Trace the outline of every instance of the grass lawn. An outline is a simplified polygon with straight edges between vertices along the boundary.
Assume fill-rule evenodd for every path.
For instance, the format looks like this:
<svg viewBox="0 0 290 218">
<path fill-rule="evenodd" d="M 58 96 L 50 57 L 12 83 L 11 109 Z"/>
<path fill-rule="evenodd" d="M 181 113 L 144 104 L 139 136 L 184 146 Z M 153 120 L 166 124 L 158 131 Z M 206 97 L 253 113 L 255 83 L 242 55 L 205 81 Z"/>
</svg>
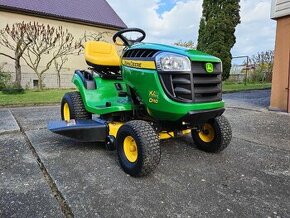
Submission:
<svg viewBox="0 0 290 218">
<path fill-rule="evenodd" d="M 30 90 L 26 90 L 24 94 L 4 94 L 0 91 L 0 106 L 8 106 L 17 105 L 21 106 L 22 105 L 26 106 L 31 105 L 39 105 L 59 103 L 66 92 L 73 91 L 70 89 L 52 89 L 50 90 L 36 91 Z"/>
<path fill-rule="evenodd" d="M 230 83 L 224 82 L 223 85 L 223 91 L 226 92 L 238 91 L 251 90 L 262 89 L 271 88 L 271 83 L 249 83 L 246 85 L 243 83 Z"/>
<path fill-rule="evenodd" d="M 51 90 L 36 91 L 30 90 L 26 90 L 24 94 L 4 94 L 0 91 L 0 106 L 29 106 L 38 105 L 53 104 L 60 103 L 61 100 L 63 96 L 66 92 L 72 91 L 72 89 L 49 89 Z M 226 92 L 239 91 L 248 90 L 271 88 L 271 83 L 255 84 L 249 84 L 245 85 L 243 84 L 227 83 L 227 82 L 223 84 L 223 91 Z"/>
</svg>

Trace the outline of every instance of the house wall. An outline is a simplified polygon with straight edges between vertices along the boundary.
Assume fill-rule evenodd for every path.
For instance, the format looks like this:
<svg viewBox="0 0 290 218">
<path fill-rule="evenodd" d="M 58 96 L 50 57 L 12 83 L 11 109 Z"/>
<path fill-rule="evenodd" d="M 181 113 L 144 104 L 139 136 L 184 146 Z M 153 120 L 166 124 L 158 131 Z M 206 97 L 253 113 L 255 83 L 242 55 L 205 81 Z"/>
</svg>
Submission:
<svg viewBox="0 0 290 218">
<path fill-rule="evenodd" d="M 8 12 L 0 11 L 0 29 L 3 29 L 7 24 L 11 25 L 18 22 L 37 22 L 41 24 L 48 24 L 52 26 L 61 26 L 69 31 L 73 35 L 75 39 L 81 38 L 85 32 L 88 34 L 94 33 L 105 32 L 109 32 L 105 36 L 105 41 L 112 42 L 112 36 L 116 31 L 114 30 L 85 25 L 50 19 L 48 19 L 26 15 L 19 14 Z M 61 87 L 66 88 L 73 87 L 73 84 L 70 82 L 75 69 L 86 69 L 87 65 L 82 54 L 78 55 L 69 56 L 69 60 L 64 66 L 61 76 Z M 38 79 L 35 73 L 25 64 L 24 60 L 21 60 L 22 74 L 22 87 L 33 88 L 33 81 Z M 44 75 L 44 81 L 45 87 L 50 88 L 57 88 L 57 75 L 53 65 L 52 65 L 48 71 Z M 0 55 L 0 66 L 4 66 L 4 70 L 11 72 L 13 79 L 15 76 L 14 61 L 4 56 Z M 0 45 L 1 52 L 4 52 L 13 55 L 13 51 L 10 50 Z M 47 55 L 42 63 L 42 66 L 48 59 Z"/>
<path fill-rule="evenodd" d="M 290 0 L 272 0 L 271 14 L 271 18 L 274 19 L 281 17 L 286 16 L 290 14 Z"/>
<path fill-rule="evenodd" d="M 290 78 L 290 37 L 289 39 L 290 33 L 290 15 L 277 19 L 276 37 L 274 62 L 273 73 L 272 83 L 271 102 L 270 109 L 274 110 L 285 111 L 290 112 L 290 92 L 289 88 Z"/>
</svg>

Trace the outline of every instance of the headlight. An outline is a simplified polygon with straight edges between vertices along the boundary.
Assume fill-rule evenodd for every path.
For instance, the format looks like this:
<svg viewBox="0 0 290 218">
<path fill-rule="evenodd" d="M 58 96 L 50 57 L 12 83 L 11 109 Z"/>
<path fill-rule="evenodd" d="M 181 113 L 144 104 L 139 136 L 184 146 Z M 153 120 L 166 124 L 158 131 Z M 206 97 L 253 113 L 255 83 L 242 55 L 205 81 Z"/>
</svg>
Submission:
<svg viewBox="0 0 290 218">
<path fill-rule="evenodd" d="M 163 52 L 156 56 L 156 65 L 158 70 L 163 71 L 191 71 L 191 63 L 188 57 L 172 53 Z"/>
</svg>

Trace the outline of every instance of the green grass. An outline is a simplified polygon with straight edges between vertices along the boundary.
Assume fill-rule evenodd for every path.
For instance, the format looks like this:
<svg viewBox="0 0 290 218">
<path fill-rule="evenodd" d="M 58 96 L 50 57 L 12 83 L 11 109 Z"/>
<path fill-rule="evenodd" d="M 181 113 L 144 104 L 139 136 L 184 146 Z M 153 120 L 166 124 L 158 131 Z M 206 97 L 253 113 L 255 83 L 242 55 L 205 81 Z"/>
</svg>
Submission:
<svg viewBox="0 0 290 218">
<path fill-rule="evenodd" d="M 71 91 L 71 89 L 49 89 L 51 90 L 36 91 L 30 90 L 26 90 L 24 94 L 4 94 L 0 91 L 0 106 L 20 106 L 25 105 L 23 106 L 36 105 L 53 104 L 58 103 L 60 102 L 62 98 L 65 93 Z"/>
<path fill-rule="evenodd" d="M 60 102 L 62 98 L 65 93 L 70 91 L 73 89 L 48 89 L 50 90 L 36 91 L 30 90 L 26 90 L 24 94 L 4 94 L 0 91 L 0 106 L 23 106 L 42 105 L 53 104 L 60 103 Z M 227 82 L 223 83 L 223 91 L 226 92 L 239 91 L 248 90 L 271 88 L 271 83 L 262 83 L 250 84 L 250 83 L 246 85 L 239 83 L 230 83 Z"/>
<path fill-rule="evenodd" d="M 271 83 L 249 83 L 246 85 L 243 83 L 230 83 L 224 82 L 223 85 L 223 91 L 226 92 L 242 91 L 249 90 L 253 90 L 262 89 L 271 88 Z"/>
</svg>

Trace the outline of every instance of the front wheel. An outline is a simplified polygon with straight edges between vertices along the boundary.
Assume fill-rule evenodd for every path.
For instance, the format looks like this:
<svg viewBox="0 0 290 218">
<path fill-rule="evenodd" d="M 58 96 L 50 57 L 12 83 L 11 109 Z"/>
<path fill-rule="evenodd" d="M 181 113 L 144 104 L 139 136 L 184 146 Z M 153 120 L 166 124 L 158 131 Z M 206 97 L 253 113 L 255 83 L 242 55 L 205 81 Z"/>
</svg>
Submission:
<svg viewBox="0 0 290 218">
<path fill-rule="evenodd" d="M 192 130 L 192 137 L 194 142 L 199 149 L 208 152 L 216 153 L 220 152 L 226 148 L 229 144 L 231 140 L 232 136 L 232 132 L 230 124 L 228 120 L 223 116 L 219 116 L 206 122 L 200 129 L 196 129 Z"/>
<path fill-rule="evenodd" d="M 148 122 L 140 120 L 133 120 L 135 121 L 130 121 L 122 125 L 118 131 L 116 139 L 117 149 L 118 158 L 121 166 L 126 173 L 132 176 L 143 176 L 149 174 L 156 168 L 160 161 L 161 156 L 161 152 L 159 143 L 159 139 L 156 133 L 153 128 Z"/>
</svg>

